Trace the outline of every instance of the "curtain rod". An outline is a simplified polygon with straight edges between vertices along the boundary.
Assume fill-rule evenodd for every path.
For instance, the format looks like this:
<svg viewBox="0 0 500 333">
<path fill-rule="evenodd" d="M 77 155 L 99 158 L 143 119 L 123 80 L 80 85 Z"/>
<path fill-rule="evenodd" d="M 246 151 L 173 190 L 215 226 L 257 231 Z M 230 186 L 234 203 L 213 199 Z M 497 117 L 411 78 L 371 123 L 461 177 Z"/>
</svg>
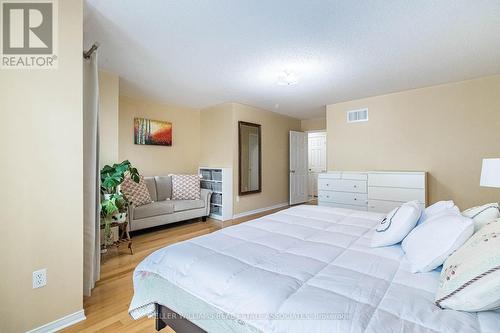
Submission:
<svg viewBox="0 0 500 333">
<path fill-rule="evenodd" d="M 95 52 L 98 48 L 100 46 L 98 42 L 95 42 L 88 51 L 84 51 L 83 53 L 83 57 L 86 59 L 90 58 L 90 57 L 94 51 Z"/>
</svg>

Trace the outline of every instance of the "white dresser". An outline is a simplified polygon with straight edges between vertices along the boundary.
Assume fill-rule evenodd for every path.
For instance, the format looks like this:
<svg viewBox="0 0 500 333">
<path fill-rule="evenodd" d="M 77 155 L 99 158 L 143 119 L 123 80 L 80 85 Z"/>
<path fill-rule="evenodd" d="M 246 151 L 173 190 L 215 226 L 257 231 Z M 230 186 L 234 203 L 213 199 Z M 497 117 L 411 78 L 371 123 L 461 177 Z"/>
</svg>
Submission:
<svg viewBox="0 0 500 333">
<path fill-rule="evenodd" d="M 368 185 L 368 174 L 363 172 L 329 172 L 318 175 L 318 204 L 336 207 L 363 210 L 367 210 L 368 194 L 367 195 Z"/>
<path fill-rule="evenodd" d="M 399 206 L 404 202 L 416 200 L 425 208 L 427 201 L 426 172 L 403 172 L 393 171 L 383 172 L 369 171 L 353 172 L 338 171 L 320 174 L 318 178 L 318 204 L 323 205 L 336 207 L 379 212 L 387 212 Z"/>
</svg>

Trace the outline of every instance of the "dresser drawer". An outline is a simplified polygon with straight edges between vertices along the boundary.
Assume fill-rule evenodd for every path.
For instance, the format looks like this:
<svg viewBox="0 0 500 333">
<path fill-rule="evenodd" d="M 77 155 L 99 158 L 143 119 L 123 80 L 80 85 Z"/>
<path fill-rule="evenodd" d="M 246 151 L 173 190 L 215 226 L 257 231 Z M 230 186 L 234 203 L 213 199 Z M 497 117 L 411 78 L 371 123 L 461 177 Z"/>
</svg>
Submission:
<svg viewBox="0 0 500 333">
<path fill-rule="evenodd" d="M 376 200 L 391 201 L 404 202 L 417 200 L 424 205 L 426 201 L 425 190 L 423 189 L 402 188 L 380 187 L 375 187 L 369 186 L 369 200 Z"/>
<path fill-rule="evenodd" d="M 369 199 L 368 202 L 368 211 L 384 213 L 388 213 L 392 210 L 402 205 L 404 202 L 391 201 L 377 200 L 373 200 Z M 421 203 L 420 204 L 421 209 L 425 209 L 425 205 Z"/>
<path fill-rule="evenodd" d="M 340 172 L 328 172 L 326 173 L 322 173 L 318 175 L 318 178 L 321 179 L 341 179 L 342 177 L 342 173 Z"/>
<path fill-rule="evenodd" d="M 318 179 L 318 190 L 329 190 L 345 192 L 367 193 L 367 181 L 357 180 L 333 179 Z"/>
<path fill-rule="evenodd" d="M 342 204 L 331 202 L 319 202 L 320 207 L 321 206 L 325 206 L 337 208 L 351 209 L 356 210 L 367 211 L 367 206 L 362 206 L 350 205 Z"/>
<path fill-rule="evenodd" d="M 354 172 L 342 172 L 342 179 L 351 180 L 358 180 L 367 181 L 368 177 L 368 174 L 366 173 Z"/>
<path fill-rule="evenodd" d="M 340 192 L 320 190 L 318 193 L 318 201 L 334 202 L 336 203 L 343 204 L 361 206 L 366 206 L 367 202 L 367 194 L 361 193 Z"/>
<path fill-rule="evenodd" d="M 368 184 L 369 186 L 386 187 L 411 188 L 424 189 L 426 184 L 426 180 L 425 173 L 369 173 Z"/>
</svg>

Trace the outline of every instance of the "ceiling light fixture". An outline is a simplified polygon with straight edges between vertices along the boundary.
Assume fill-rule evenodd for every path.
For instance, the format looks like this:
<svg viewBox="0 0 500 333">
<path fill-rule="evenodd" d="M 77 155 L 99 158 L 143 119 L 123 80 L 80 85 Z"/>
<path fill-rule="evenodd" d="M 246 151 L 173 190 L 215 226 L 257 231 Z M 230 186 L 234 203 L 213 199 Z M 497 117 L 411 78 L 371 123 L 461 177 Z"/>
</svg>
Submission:
<svg viewBox="0 0 500 333">
<path fill-rule="evenodd" d="M 298 78 L 296 74 L 290 71 L 283 71 L 278 77 L 278 79 L 277 84 L 283 86 L 289 86 L 294 85 L 298 83 Z"/>
</svg>

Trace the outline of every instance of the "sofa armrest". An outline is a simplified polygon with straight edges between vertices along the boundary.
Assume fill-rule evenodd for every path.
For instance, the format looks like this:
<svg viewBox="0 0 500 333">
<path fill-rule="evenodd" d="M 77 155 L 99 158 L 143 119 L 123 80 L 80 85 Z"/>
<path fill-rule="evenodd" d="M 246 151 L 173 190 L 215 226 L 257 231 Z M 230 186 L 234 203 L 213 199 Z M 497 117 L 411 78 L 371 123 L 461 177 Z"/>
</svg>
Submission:
<svg viewBox="0 0 500 333">
<path fill-rule="evenodd" d="M 201 200 L 203 200 L 205 204 L 206 211 L 206 215 L 207 217 L 210 213 L 210 200 L 212 193 L 212 191 L 207 189 L 203 189 L 203 187 L 200 192 L 201 198 Z"/>
<path fill-rule="evenodd" d="M 133 204 L 129 204 L 128 208 L 127 209 L 128 228 L 130 232 L 131 229 L 131 226 L 133 222 L 132 222 L 134 218 L 134 210 L 135 208 Z"/>
</svg>

